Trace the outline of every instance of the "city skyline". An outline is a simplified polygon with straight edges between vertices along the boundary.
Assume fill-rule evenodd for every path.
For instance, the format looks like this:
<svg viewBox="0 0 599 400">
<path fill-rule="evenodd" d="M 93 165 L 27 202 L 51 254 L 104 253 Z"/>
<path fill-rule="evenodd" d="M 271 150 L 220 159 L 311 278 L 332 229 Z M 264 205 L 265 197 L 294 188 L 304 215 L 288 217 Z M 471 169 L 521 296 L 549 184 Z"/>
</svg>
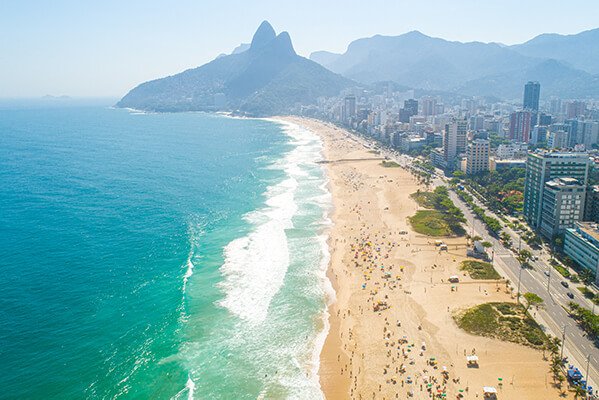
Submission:
<svg viewBox="0 0 599 400">
<path fill-rule="evenodd" d="M 131 2 L 124 4 L 110 2 L 84 7 L 68 0 L 45 6 L 32 1 L 0 5 L 3 22 L 0 26 L 0 35 L 16 40 L 4 40 L 0 46 L 4 61 L 0 65 L 0 92 L 3 97 L 34 97 L 46 95 L 95 96 L 119 97 L 134 86 L 144 81 L 179 72 L 205 63 L 247 41 L 257 24 L 267 18 L 278 31 L 289 31 L 298 54 L 308 57 L 311 52 L 321 50 L 341 52 L 354 40 L 379 34 L 393 36 L 416 30 L 430 36 L 455 41 L 500 42 L 508 45 L 525 42 L 542 33 L 573 34 L 598 27 L 593 18 L 599 10 L 599 6 L 578 1 L 566 6 L 535 1 L 524 4 L 508 1 L 498 5 L 481 5 L 471 1 L 461 1 L 459 7 L 461 12 L 454 16 L 461 27 L 458 31 L 442 23 L 444 15 L 455 10 L 456 3 L 433 2 L 421 5 L 401 1 L 390 4 L 379 1 L 367 3 L 353 2 L 320 4 L 308 1 L 301 8 L 269 1 L 250 8 L 237 1 L 228 2 L 228 7 L 186 2 L 165 9 L 160 2 Z M 490 18 L 500 20 L 507 18 L 519 29 L 504 30 L 500 24 L 482 23 Z M 394 19 L 379 19 L 382 14 L 399 16 Z M 538 18 L 527 18 L 533 11 Z M 519 13 L 512 13 L 514 7 L 518 7 Z"/>
</svg>

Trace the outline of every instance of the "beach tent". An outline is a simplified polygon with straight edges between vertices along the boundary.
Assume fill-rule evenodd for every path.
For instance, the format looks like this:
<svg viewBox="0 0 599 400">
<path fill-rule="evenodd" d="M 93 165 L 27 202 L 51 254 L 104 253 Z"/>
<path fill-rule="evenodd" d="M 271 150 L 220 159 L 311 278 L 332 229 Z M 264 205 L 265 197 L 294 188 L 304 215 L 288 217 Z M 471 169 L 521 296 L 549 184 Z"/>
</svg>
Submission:
<svg viewBox="0 0 599 400">
<path fill-rule="evenodd" d="M 470 355 L 466 357 L 468 366 L 469 365 L 478 365 L 478 356 L 474 355 Z"/>
<path fill-rule="evenodd" d="M 483 386 L 483 394 L 484 398 L 493 399 L 497 398 L 497 389 L 494 387 L 489 386 L 485 386 L 484 388 Z"/>
</svg>

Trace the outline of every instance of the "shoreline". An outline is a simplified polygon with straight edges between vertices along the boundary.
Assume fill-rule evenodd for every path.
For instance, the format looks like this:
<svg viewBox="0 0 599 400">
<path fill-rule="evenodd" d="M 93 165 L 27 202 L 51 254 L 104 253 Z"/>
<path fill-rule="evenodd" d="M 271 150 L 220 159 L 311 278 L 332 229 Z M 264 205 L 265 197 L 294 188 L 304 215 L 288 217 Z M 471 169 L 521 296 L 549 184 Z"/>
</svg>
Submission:
<svg viewBox="0 0 599 400">
<path fill-rule="evenodd" d="M 322 138 L 324 160 L 353 160 L 325 164 L 333 206 L 329 215 L 333 223 L 328 240 L 330 259 L 326 274 L 335 291 L 335 301 L 327 307 L 329 328 L 320 355 L 319 380 L 325 399 L 383 399 L 406 398 L 411 393 L 414 399 L 430 398 L 430 390 L 435 388 L 447 394 L 447 398 L 482 398 L 482 386 L 500 386 L 500 398 L 541 399 L 560 398 L 559 393 L 550 383 L 548 363 L 542 359 L 541 351 L 511 343 L 467 334 L 459 329 L 452 318 L 460 310 L 490 301 L 511 301 L 510 296 L 500 289 L 496 282 L 474 281 L 459 271 L 459 263 L 464 259 L 465 238 L 442 238 L 451 249 L 447 254 L 439 252 L 434 245 L 435 238 L 414 233 L 407 219 L 420 208 L 408 195 L 419 190 L 427 190 L 404 168 L 385 168 L 364 144 L 350 133 L 329 123 L 300 117 L 279 117 L 311 131 Z M 480 370 L 466 367 L 465 355 L 476 350 L 481 360 Z M 453 274 L 461 275 L 459 289 L 449 291 L 447 277 Z M 385 304 L 382 310 L 372 309 L 378 303 Z M 428 358 L 435 359 L 435 365 L 429 364 Z M 363 247 L 365 241 L 373 243 Z"/>
</svg>

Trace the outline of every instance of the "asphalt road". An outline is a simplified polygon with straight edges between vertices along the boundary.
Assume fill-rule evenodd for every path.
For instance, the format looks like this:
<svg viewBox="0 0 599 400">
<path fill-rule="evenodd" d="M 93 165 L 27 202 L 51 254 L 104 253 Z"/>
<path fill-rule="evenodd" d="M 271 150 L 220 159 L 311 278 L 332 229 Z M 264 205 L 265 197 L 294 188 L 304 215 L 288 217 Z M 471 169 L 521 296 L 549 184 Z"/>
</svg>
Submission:
<svg viewBox="0 0 599 400">
<path fill-rule="evenodd" d="M 568 357 L 568 363 L 577 366 L 586 377 L 587 361 L 588 361 L 589 373 L 588 383 L 596 390 L 599 382 L 599 349 L 595 344 L 569 315 L 567 311 L 569 301 L 574 301 L 589 308 L 593 305 L 569 281 L 569 288 L 562 287 L 561 282 L 566 280 L 548 264 L 549 258 L 548 252 L 530 249 L 523 241 L 520 248 L 526 248 L 539 257 L 539 261 L 531 261 L 532 269 L 521 269 L 514 253 L 503 246 L 499 239 L 489 234 L 484 223 L 475 217 L 466 204 L 458 197 L 456 193 L 450 190 L 450 196 L 453 201 L 462 211 L 467 220 L 468 230 L 493 244 L 494 256 L 493 263 L 499 273 L 509 280 L 516 291 L 518 287 L 518 282 L 520 277 L 520 293 L 532 292 L 543 298 L 545 302 L 536 311 L 532 311 L 533 318 L 539 323 L 545 332 L 561 339 L 564 337 L 563 355 Z M 363 140 L 360 141 L 378 149 L 386 156 L 405 167 L 411 166 L 413 158 L 379 147 L 375 142 Z M 514 247 L 518 248 L 519 240 L 517 233 L 507 227 L 503 230 L 508 232 L 512 238 Z M 438 174 L 433 180 L 433 186 L 447 184 Z M 480 204 L 490 215 L 494 215 L 484 205 Z M 570 299 L 567 295 L 568 291 L 573 294 L 574 299 Z M 545 275 L 543 271 L 550 271 L 550 277 Z"/>
<path fill-rule="evenodd" d="M 531 292 L 535 293 L 544 299 L 544 303 L 534 314 L 535 318 L 547 332 L 561 339 L 565 328 L 565 342 L 564 355 L 569 357 L 569 363 L 574 364 L 585 374 L 588 354 L 591 356 L 589 371 L 591 385 L 599 381 L 599 350 L 578 325 L 568 314 L 566 310 L 568 303 L 572 300 L 565 294 L 570 291 L 574 296 L 574 300 L 586 306 L 587 300 L 572 286 L 567 289 L 561 285 L 562 277 L 550 266 L 542 260 L 531 263 L 534 269 L 521 269 L 514 253 L 504 247 L 499 240 L 489 234 L 484 223 L 475 217 L 465 203 L 461 201 L 454 192 L 450 190 L 450 197 L 463 212 L 470 230 L 474 226 L 474 234 L 493 244 L 494 254 L 494 264 L 510 282 L 517 291 L 519 275 L 521 271 L 520 293 Z M 551 280 L 544 273 L 545 269 L 551 271 Z M 546 287 L 549 280 L 549 291 Z"/>
</svg>

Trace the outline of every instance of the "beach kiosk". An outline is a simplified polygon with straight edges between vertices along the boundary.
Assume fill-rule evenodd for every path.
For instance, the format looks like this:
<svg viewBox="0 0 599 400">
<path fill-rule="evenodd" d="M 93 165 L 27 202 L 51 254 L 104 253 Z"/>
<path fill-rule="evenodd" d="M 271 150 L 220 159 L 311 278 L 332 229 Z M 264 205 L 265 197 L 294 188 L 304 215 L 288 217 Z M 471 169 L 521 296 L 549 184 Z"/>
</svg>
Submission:
<svg viewBox="0 0 599 400">
<path fill-rule="evenodd" d="M 497 389 L 494 387 L 490 386 L 487 386 L 483 387 L 483 398 L 486 399 L 497 399 Z"/>
<path fill-rule="evenodd" d="M 467 367 L 470 368 L 478 368 L 478 356 L 474 355 L 470 355 L 466 357 L 467 363 Z"/>
</svg>

